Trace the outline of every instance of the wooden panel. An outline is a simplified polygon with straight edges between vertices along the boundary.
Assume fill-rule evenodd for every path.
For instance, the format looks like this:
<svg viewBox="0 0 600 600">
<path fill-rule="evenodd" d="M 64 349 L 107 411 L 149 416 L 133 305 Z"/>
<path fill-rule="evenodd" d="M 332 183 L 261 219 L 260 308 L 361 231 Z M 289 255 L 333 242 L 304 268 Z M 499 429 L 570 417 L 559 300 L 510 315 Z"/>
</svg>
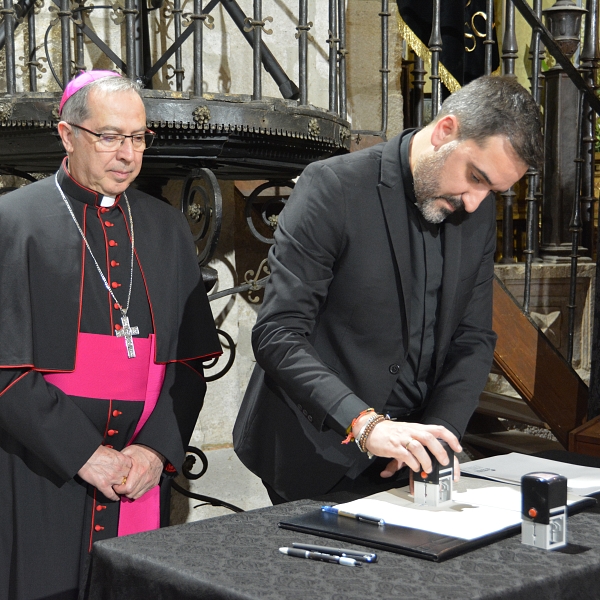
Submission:
<svg viewBox="0 0 600 600">
<path fill-rule="evenodd" d="M 496 277 L 494 284 L 493 328 L 498 336 L 494 359 L 496 364 L 509 382 L 543 421 L 548 424 L 552 432 L 566 448 L 569 443 L 569 432 L 583 423 L 587 410 L 588 387 L 558 352 L 533 322 L 523 313 L 521 308 Z"/>
<path fill-rule="evenodd" d="M 594 456 L 600 456 L 600 416 L 598 416 L 574 430 L 570 432 L 569 439 L 569 449 L 579 453 Z"/>
<path fill-rule="evenodd" d="M 545 428 L 546 424 L 531 410 L 526 402 L 521 399 L 485 391 L 480 395 L 479 404 L 476 412 L 487 416 L 498 417 L 511 420 L 541 428 Z"/>
</svg>

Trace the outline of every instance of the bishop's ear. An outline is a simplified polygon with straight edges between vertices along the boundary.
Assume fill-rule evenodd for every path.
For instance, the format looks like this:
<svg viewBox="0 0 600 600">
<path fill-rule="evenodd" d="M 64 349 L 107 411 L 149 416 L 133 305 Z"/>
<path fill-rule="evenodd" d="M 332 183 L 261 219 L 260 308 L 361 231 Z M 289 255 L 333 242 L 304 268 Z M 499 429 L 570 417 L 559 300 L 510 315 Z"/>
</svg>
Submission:
<svg viewBox="0 0 600 600">
<path fill-rule="evenodd" d="M 458 118 L 454 115 L 445 115 L 438 120 L 433 127 L 431 138 L 431 144 L 436 151 L 443 145 L 454 140 L 458 139 L 459 131 Z"/>
<path fill-rule="evenodd" d="M 73 128 L 69 124 L 64 121 L 60 121 L 57 126 L 58 132 L 66 152 L 69 153 L 73 151 L 73 138 L 75 134 Z"/>
</svg>

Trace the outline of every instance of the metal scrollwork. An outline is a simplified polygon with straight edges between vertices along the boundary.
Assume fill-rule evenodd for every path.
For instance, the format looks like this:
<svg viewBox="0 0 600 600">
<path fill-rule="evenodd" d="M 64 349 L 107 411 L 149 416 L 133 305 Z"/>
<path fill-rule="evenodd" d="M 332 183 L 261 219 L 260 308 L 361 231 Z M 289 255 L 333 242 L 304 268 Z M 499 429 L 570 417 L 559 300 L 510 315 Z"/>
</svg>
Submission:
<svg viewBox="0 0 600 600">
<path fill-rule="evenodd" d="M 181 75 L 182 79 L 185 79 L 185 69 L 181 68 L 182 69 L 178 69 L 169 63 L 167 63 L 166 67 L 167 71 L 166 80 L 170 80 L 176 77 L 178 74 Z M 168 72 L 171 71 L 171 73 Z"/>
<path fill-rule="evenodd" d="M 211 15 L 207 14 L 184 13 L 182 16 L 184 20 L 183 21 L 184 26 L 189 26 L 194 20 L 198 20 L 202 21 L 205 26 L 210 30 L 214 29 L 214 19 Z"/>
<path fill-rule="evenodd" d="M 188 480 L 197 480 L 205 474 L 208 468 L 208 460 L 204 452 L 200 449 L 193 446 L 188 446 L 186 450 L 187 454 L 182 467 L 182 473 Z M 186 497 L 198 500 L 206 504 L 217 507 L 221 506 L 235 512 L 245 512 L 241 508 L 221 500 L 211 497 L 191 492 L 180 486 L 176 481 L 172 480 L 171 483 L 172 488 Z M 196 462 L 196 455 L 202 463 L 202 470 L 197 474 L 192 473 L 192 469 Z"/>
<path fill-rule="evenodd" d="M 118 25 L 122 24 L 125 20 L 126 16 L 125 9 L 125 5 L 119 0 L 111 4 L 113 14 L 109 16 L 111 20 L 114 24 Z"/>
<path fill-rule="evenodd" d="M 259 233 L 254 224 L 252 217 L 252 211 L 253 205 L 257 202 L 260 193 L 267 189 L 274 187 L 284 187 L 293 188 L 295 184 L 291 181 L 270 181 L 258 186 L 248 197 L 246 201 L 245 211 L 245 215 L 248 226 L 253 236 L 262 242 L 268 244 L 274 244 L 273 238 L 268 238 Z M 261 217 L 264 224 L 274 231 L 277 225 L 277 213 L 273 209 L 273 204 L 278 203 L 285 204 L 285 199 L 276 196 L 267 200 L 263 205 L 261 209 Z M 260 198 L 264 201 L 266 199 Z"/>
<path fill-rule="evenodd" d="M 204 106 L 199 106 L 194 109 L 193 114 L 193 118 L 196 123 L 200 125 L 203 125 L 209 122 L 211 117 L 211 112 L 208 106 L 202 105 Z"/>
<path fill-rule="evenodd" d="M 480 38 L 485 38 L 487 33 L 478 30 L 475 23 L 475 18 L 479 16 L 483 19 L 484 23 L 484 28 L 488 18 L 486 13 L 482 11 L 477 11 L 472 15 L 471 20 L 471 28 L 476 36 Z M 493 29 L 495 26 L 495 22 L 492 25 Z"/>
<path fill-rule="evenodd" d="M 188 446 L 186 450 L 187 454 L 182 466 L 182 473 L 188 480 L 196 480 L 202 477 L 206 472 L 208 468 L 208 460 L 203 451 L 193 446 Z M 198 473 L 193 473 L 192 470 L 196 462 L 194 454 L 198 456 L 202 463 L 202 470 Z"/>
<path fill-rule="evenodd" d="M 229 349 L 229 356 L 225 365 L 220 371 L 212 375 L 205 375 L 204 379 L 207 382 L 211 382 L 221 378 L 229 371 L 235 360 L 236 352 L 235 342 L 232 337 L 223 330 L 217 329 L 217 333 L 224 338 L 226 343 L 221 346 Z M 215 366 L 220 359 L 220 357 L 216 357 L 208 363 L 204 364 L 204 370 L 205 372 Z"/>
<path fill-rule="evenodd" d="M 181 13 L 183 12 L 181 8 L 176 10 L 174 7 L 174 3 L 169 0 L 164 0 L 162 8 L 163 15 L 165 19 L 171 19 L 174 14 Z"/>
<path fill-rule="evenodd" d="M 488 18 L 487 14 L 482 11 L 476 11 L 471 17 L 470 23 L 465 22 L 465 28 L 473 32 L 471 33 L 466 31 L 464 34 L 465 39 L 472 43 L 471 47 L 465 45 L 465 51 L 469 53 L 474 51 L 477 46 L 477 38 L 485 39 L 486 35 L 485 31 L 480 31 L 477 27 L 475 21 L 476 17 L 481 17 L 484 22 L 484 26 Z M 495 23 L 493 23 L 491 28 L 495 28 Z"/>
<path fill-rule="evenodd" d="M 19 20 L 19 16 L 17 12 L 16 12 L 14 8 L 0 8 L 0 15 L 7 17 L 11 16 L 12 17 L 14 22 L 18 22 L 18 23 L 22 22 L 22 18 L 21 20 Z"/>
<path fill-rule="evenodd" d="M 259 279 L 262 270 L 266 276 L 270 276 L 270 270 L 268 264 L 268 258 L 264 258 L 261 262 L 255 274 L 254 270 L 250 270 L 246 271 L 244 279 L 248 286 L 248 301 L 252 303 L 258 303 L 260 299 L 258 296 L 253 296 L 253 292 L 258 291 L 264 287 L 264 282 Z"/>
<path fill-rule="evenodd" d="M 337 43 L 339 43 L 340 39 L 339 38 L 334 36 L 333 32 L 330 30 L 328 30 L 328 37 L 326 41 L 327 44 L 332 48 L 334 48 Z"/>
<path fill-rule="evenodd" d="M 69 10 L 64 11 L 58 6 L 54 4 L 50 5 L 48 11 L 55 17 L 50 21 L 50 25 L 54 25 L 58 23 L 61 17 L 66 16 L 74 20 L 73 17 L 73 12 L 80 7 L 76 2 L 71 1 L 69 4 Z"/>
<path fill-rule="evenodd" d="M 465 51 L 470 53 L 474 51 L 477 45 L 477 41 L 474 35 L 466 32 L 464 34 L 465 40 L 469 40 L 472 41 L 472 47 L 469 47 L 465 45 Z M 468 27 L 468 23 L 464 23 L 466 24 L 464 25 Z"/>
<path fill-rule="evenodd" d="M 202 266 L 208 263 L 217 245 L 221 229 L 222 213 L 222 197 L 220 188 L 216 178 L 210 169 L 201 168 L 191 171 L 184 182 L 181 200 L 181 210 L 188 220 L 198 251 L 198 262 Z"/>
<path fill-rule="evenodd" d="M 27 61 L 22 64 L 17 66 L 21 69 L 21 73 L 17 74 L 17 77 L 21 78 L 28 74 L 31 67 L 35 67 L 38 72 L 36 76 L 37 80 L 42 78 L 42 74 L 47 72 L 47 69 L 43 66 L 42 62 L 47 62 L 47 59 L 43 57 L 39 57 L 36 61 L 30 60 L 26 60 L 26 57 L 20 56 L 19 59 L 21 61 Z M 36 52 L 43 48 L 43 44 L 38 45 L 35 49 Z"/>
<path fill-rule="evenodd" d="M 252 32 L 256 27 L 260 27 L 266 35 L 271 35 L 274 31 L 271 29 L 265 29 L 266 22 L 273 22 L 273 18 L 270 16 L 266 16 L 262 21 L 255 20 L 250 17 L 246 17 L 244 20 L 244 28 L 243 28 L 246 33 Z"/>
<path fill-rule="evenodd" d="M 303 33 L 304 32 L 308 33 L 313 26 L 313 22 L 309 22 L 305 25 L 298 25 L 296 28 L 297 32 L 294 37 L 298 40 Z"/>
</svg>

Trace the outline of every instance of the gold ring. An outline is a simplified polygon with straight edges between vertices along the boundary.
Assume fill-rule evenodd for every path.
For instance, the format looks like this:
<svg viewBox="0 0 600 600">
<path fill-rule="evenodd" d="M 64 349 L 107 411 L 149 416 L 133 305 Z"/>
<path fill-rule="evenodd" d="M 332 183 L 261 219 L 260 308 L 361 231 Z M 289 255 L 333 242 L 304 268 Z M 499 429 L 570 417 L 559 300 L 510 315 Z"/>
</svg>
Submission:
<svg viewBox="0 0 600 600">
<path fill-rule="evenodd" d="M 120 485 L 125 485 L 127 481 L 127 476 L 124 476 Z"/>
<path fill-rule="evenodd" d="M 409 446 L 414 440 L 415 439 L 410 439 L 404 446 L 407 451 L 409 447 Z"/>
</svg>

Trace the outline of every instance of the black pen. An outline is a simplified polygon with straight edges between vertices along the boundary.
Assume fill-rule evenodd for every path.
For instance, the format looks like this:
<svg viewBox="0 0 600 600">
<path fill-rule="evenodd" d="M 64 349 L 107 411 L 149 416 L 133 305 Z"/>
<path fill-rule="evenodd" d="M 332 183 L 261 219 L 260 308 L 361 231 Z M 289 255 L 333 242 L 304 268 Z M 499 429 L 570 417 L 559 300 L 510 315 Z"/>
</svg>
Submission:
<svg viewBox="0 0 600 600">
<path fill-rule="evenodd" d="M 367 563 L 378 562 L 377 554 L 348 549 L 328 547 L 316 545 L 297 543 L 292 543 L 293 548 L 328 554 L 348 557 L 363 562 L 369 562 Z"/>
<path fill-rule="evenodd" d="M 313 552 L 287 547 L 282 547 L 278 550 L 284 554 L 295 557 L 331 563 L 335 563 L 346 566 L 362 567 L 362 563 L 354 559 L 340 556 L 336 556 L 317 552 Z"/>
</svg>

